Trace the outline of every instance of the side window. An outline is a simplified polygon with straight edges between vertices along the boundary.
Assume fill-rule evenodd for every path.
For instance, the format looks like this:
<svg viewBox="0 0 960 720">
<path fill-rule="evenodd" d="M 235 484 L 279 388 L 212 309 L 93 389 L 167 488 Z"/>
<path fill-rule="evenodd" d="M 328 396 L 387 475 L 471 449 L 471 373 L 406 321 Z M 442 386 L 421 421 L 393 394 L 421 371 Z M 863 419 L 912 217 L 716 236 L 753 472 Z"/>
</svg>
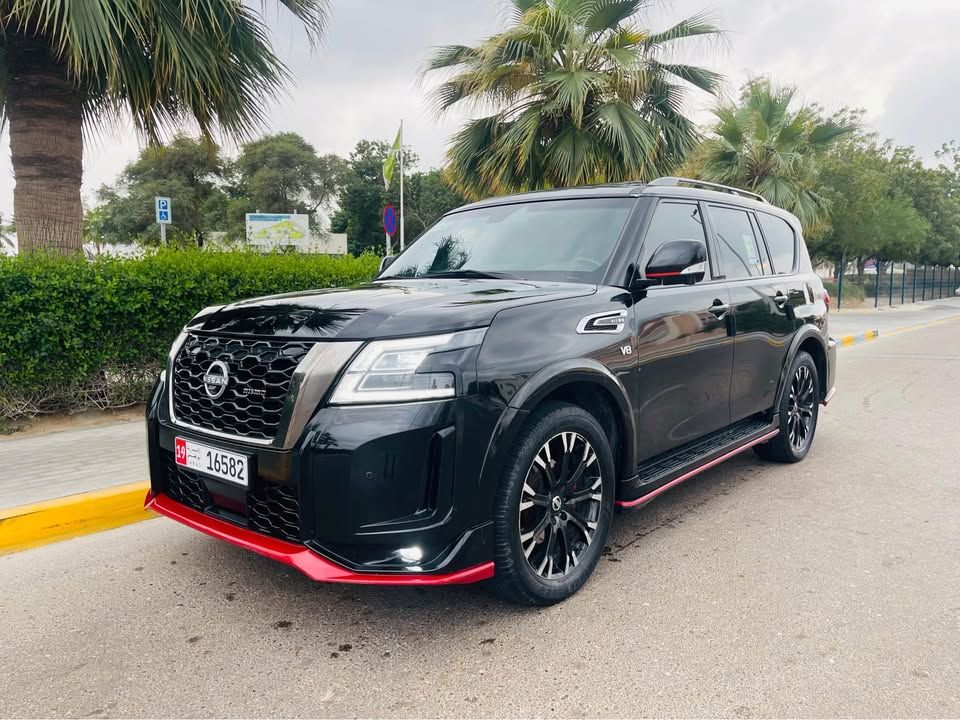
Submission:
<svg viewBox="0 0 960 720">
<path fill-rule="evenodd" d="M 678 240 L 697 240 L 706 244 L 706 234 L 699 205 L 695 203 L 669 202 L 660 202 L 645 236 L 644 251 L 647 261 L 661 245 L 669 241 Z"/>
<path fill-rule="evenodd" d="M 773 271 L 777 274 L 792 274 L 795 263 L 796 247 L 796 239 L 794 231 L 788 223 L 781 218 L 763 213 L 758 213 L 758 218 L 770 255 L 773 266 Z"/>
<path fill-rule="evenodd" d="M 763 267 L 757 241 L 747 212 L 724 207 L 710 206 L 710 214 L 714 227 L 721 274 L 728 279 L 735 279 L 759 276 L 763 276 Z"/>
</svg>

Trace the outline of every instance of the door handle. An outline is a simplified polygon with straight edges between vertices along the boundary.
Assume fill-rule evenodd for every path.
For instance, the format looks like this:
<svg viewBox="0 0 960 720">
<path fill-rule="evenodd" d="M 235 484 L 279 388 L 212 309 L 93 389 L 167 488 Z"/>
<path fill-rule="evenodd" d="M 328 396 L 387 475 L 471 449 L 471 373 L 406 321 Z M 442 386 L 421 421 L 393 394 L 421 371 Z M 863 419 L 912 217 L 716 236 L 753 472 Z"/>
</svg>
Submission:
<svg viewBox="0 0 960 720">
<path fill-rule="evenodd" d="M 778 291 L 774 297 L 774 301 L 776 305 L 782 308 L 788 301 L 789 297 L 780 291 Z"/>
<path fill-rule="evenodd" d="M 730 309 L 730 305 L 722 302 L 721 300 L 717 299 L 709 309 L 718 319 L 727 313 Z"/>
</svg>

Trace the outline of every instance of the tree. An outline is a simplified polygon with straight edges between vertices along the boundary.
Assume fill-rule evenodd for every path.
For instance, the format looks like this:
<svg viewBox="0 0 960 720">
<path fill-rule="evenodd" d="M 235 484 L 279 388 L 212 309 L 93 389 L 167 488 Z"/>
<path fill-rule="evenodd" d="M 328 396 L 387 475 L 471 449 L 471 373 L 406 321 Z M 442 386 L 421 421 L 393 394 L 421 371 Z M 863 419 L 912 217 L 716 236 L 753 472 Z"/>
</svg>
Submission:
<svg viewBox="0 0 960 720">
<path fill-rule="evenodd" d="M 447 71 L 453 76 L 432 90 L 432 101 L 439 114 L 455 106 L 496 109 L 494 113 L 468 122 L 455 136 L 448 151 L 446 173 L 454 189 L 473 199 L 504 192 L 608 181 L 647 180 L 666 173 L 679 164 L 700 139 L 693 123 L 682 112 L 686 84 L 716 94 L 721 77 L 712 70 L 665 60 L 679 42 L 692 37 L 716 37 L 719 31 L 703 14 L 691 17 L 662 32 L 650 32 L 633 20 L 652 0 L 511 0 L 511 26 L 475 47 L 456 45 L 440 48 L 426 65 L 426 72 Z"/>
<path fill-rule="evenodd" d="M 808 232 L 813 233 L 828 220 L 828 202 L 818 191 L 818 162 L 835 141 L 855 129 L 857 116 L 843 112 L 825 119 L 817 106 L 805 105 L 792 109 L 796 95 L 796 88 L 775 86 L 768 79 L 760 78 L 745 83 L 738 103 L 722 102 L 714 110 L 716 122 L 698 155 L 698 174 L 700 178 L 757 192 L 770 202 L 795 214 Z"/>
<path fill-rule="evenodd" d="M 115 184 L 102 186 L 98 192 L 99 207 L 88 225 L 102 241 L 123 243 L 139 239 L 157 241 L 159 229 L 155 222 L 154 196 L 170 196 L 173 201 L 173 221 L 170 230 L 194 239 L 200 245 L 206 230 L 225 230 L 227 198 L 221 187 L 225 171 L 225 164 L 215 146 L 209 146 L 204 141 L 179 135 L 166 146 L 149 146 L 142 151 L 137 159 L 125 168 Z"/>
<path fill-rule="evenodd" d="M 434 169 L 427 172 L 416 172 L 406 179 L 405 196 L 405 234 L 410 242 L 423 232 L 445 213 L 466 203 L 467 199 L 452 188 L 445 179 L 442 171 Z"/>
<path fill-rule="evenodd" d="M 295 133 L 281 133 L 267 136 L 244 145 L 234 165 L 237 179 L 233 194 L 244 199 L 244 212 L 266 212 L 299 213 L 313 216 L 318 210 L 328 208 L 340 190 L 346 171 L 346 161 L 335 155 L 318 156 L 314 148 L 301 136 Z"/>
<path fill-rule="evenodd" d="M 895 151 L 890 142 L 879 143 L 875 134 L 857 132 L 839 139 L 819 161 L 819 192 L 828 202 L 830 210 L 828 226 L 807 240 L 812 253 L 833 259 L 857 260 L 858 273 L 862 276 L 864 259 L 874 257 L 896 261 L 915 259 L 930 229 L 929 224 L 914 207 L 910 199 L 894 185 L 896 167 L 893 161 Z"/>
<path fill-rule="evenodd" d="M 76 253 L 82 245 L 83 215 L 80 197 L 84 126 L 93 131 L 102 121 L 127 116 L 150 142 L 157 143 L 164 131 L 186 121 L 195 124 L 203 138 L 210 142 L 217 131 L 244 136 L 261 122 L 265 99 L 278 90 L 289 73 L 272 50 L 260 11 L 241 0 L 112 0 L 108 1 L 22 0 L 0 4 L 0 19 L 4 32 L 0 45 L 0 92 L 3 120 L 9 122 L 12 163 L 16 180 L 14 208 L 21 251 L 43 248 Z M 326 16 L 327 0 L 277 0 L 302 20 L 312 40 L 320 37 Z"/>
<path fill-rule="evenodd" d="M 893 186 L 901 193 L 909 198 L 922 216 L 930 223 L 930 233 L 919 254 L 919 262 L 946 265 L 960 263 L 960 164 L 955 145 L 945 145 L 938 154 L 939 166 L 935 168 L 927 167 L 916 154 L 914 148 L 898 148 L 893 157 L 894 169 Z"/>
<path fill-rule="evenodd" d="M 396 175 L 389 190 L 385 190 L 382 177 L 382 163 L 390 147 L 389 142 L 361 140 L 350 155 L 347 173 L 338 200 L 338 210 L 331 220 L 331 231 L 347 233 L 349 250 L 356 254 L 369 250 L 383 252 L 385 240 L 382 224 L 382 211 L 385 205 L 392 204 L 399 209 L 399 179 Z M 466 199 L 450 187 L 440 171 L 410 172 L 420 163 L 417 155 L 405 147 L 404 154 L 405 183 L 404 194 L 404 223 L 407 242 L 411 242 L 444 213 L 465 203 Z M 398 250 L 398 239 L 394 238 L 393 249 Z"/>
</svg>

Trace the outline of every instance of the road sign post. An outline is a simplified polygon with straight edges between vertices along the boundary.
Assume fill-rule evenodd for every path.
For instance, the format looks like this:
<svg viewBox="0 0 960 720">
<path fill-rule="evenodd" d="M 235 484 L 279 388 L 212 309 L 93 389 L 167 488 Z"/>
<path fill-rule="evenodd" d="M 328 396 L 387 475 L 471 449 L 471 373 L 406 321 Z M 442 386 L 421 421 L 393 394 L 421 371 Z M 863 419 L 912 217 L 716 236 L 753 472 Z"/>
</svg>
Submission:
<svg viewBox="0 0 960 720">
<path fill-rule="evenodd" d="M 391 250 L 391 239 L 397 230 L 397 214 L 395 208 L 391 205 L 386 205 L 383 210 L 382 217 L 382 222 L 386 237 L 386 254 L 390 256 Z M 403 249 L 401 245 L 401 251 Z"/>
<path fill-rule="evenodd" d="M 169 197 L 155 196 L 155 212 L 156 222 L 160 225 L 161 235 L 161 243 L 166 245 L 166 225 L 172 221 L 172 204 Z"/>
</svg>

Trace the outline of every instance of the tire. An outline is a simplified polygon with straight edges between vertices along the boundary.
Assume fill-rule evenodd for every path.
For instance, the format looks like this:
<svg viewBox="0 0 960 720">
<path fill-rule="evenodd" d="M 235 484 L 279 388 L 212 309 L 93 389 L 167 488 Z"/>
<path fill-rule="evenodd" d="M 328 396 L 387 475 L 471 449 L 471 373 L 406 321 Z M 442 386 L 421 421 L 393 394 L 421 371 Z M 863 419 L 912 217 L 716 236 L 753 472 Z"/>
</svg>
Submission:
<svg viewBox="0 0 960 720">
<path fill-rule="evenodd" d="M 549 403 L 534 411 L 516 440 L 505 468 L 494 502 L 495 575 L 491 586 L 501 598 L 512 603 L 526 605 L 552 605 L 573 595 L 586 581 L 596 567 L 607 538 L 613 513 L 615 485 L 613 456 L 605 433 L 595 418 L 580 407 L 564 403 Z"/>
<path fill-rule="evenodd" d="M 817 425 L 820 402 L 820 387 L 817 367 L 811 356 L 805 352 L 799 352 L 794 359 L 786 380 L 789 384 L 785 390 L 777 411 L 780 433 L 772 440 L 754 448 L 757 455 L 766 460 L 787 463 L 795 463 L 801 461 L 808 453 L 813 441 Z"/>
</svg>

